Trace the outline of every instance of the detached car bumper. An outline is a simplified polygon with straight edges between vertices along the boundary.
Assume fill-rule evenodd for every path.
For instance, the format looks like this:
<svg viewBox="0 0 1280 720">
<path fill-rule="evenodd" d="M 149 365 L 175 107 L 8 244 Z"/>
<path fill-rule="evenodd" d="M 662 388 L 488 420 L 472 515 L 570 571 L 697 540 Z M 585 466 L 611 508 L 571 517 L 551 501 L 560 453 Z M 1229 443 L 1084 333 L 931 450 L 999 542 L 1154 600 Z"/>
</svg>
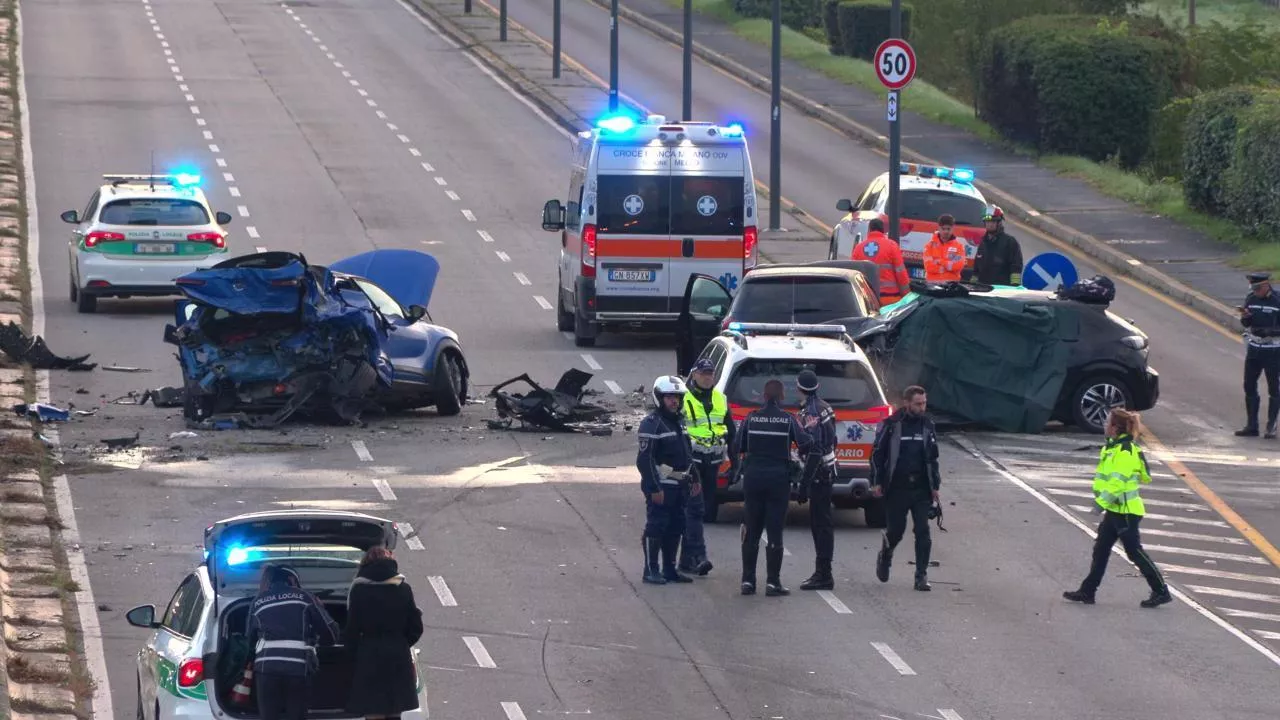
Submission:
<svg viewBox="0 0 1280 720">
<path fill-rule="evenodd" d="M 179 295 L 175 279 L 192 272 L 209 268 L 227 258 L 226 252 L 209 253 L 203 256 L 189 256 L 180 258 L 139 260 L 116 257 L 94 252 L 79 252 L 75 255 L 79 291 L 89 295 L 99 296 L 128 294 L 143 295 Z"/>
</svg>

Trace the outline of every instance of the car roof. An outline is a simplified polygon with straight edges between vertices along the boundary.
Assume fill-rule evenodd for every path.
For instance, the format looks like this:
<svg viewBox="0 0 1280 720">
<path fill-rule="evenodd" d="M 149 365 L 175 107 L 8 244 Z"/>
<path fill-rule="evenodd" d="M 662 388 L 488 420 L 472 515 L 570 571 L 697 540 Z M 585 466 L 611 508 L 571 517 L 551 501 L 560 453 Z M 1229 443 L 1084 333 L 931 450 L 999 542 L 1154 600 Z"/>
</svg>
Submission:
<svg viewBox="0 0 1280 720">
<path fill-rule="evenodd" d="M 743 348 L 731 334 L 723 334 L 715 338 L 728 349 L 730 355 L 735 356 L 735 361 L 758 358 L 763 359 L 777 359 L 826 360 L 843 362 L 852 360 L 867 361 L 865 354 L 855 343 L 851 343 L 853 349 L 838 338 L 815 336 L 756 335 L 744 335 L 747 347 Z"/>
<path fill-rule="evenodd" d="M 182 199 L 203 202 L 205 197 L 201 189 L 197 187 L 175 187 L 167 185 L 158 184 L 153 188 L 145 183 L 126 182 L 117 184 L 111 183 L 105 183 L 100 188 L 100 194 L 101 202 L 106 202 L 125 199 L 145 198 L 150 199 Z"/>
<path fill-rule="evenodd" d="M 783 277 L 822 277 L 846 280 L 850 282 L 855 282 L 855 277 L 862 274 L 852 269 L 793 266 L 762 266 L 755 269 L 742 280 L 744 284 L 763 278 L 768 279 Z"/>
</svg>

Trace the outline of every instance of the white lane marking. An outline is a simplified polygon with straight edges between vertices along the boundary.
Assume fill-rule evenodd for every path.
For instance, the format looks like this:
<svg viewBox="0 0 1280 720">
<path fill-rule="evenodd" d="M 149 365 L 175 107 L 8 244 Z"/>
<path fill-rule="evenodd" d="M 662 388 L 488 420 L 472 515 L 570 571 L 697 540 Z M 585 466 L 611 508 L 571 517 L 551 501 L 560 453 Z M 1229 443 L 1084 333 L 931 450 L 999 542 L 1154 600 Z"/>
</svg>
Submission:
<svg viewBox="0 0 1280 720">
<path fill-rule="evenodd" d="M 211 153 L 217 154 L 221 152 L 220 147 L 216 144 L 209 144 L 208 146 Z"/>
<path fill-rule="evenodd" d="M 442 606 L 449 607 L 457 606 L 457 602 L 447 584 L 442 576 L 429 576 L 428 579 Z"/>
<path fill-rule="evenodd" d="M 620 385 L 616 382 L 611 380 L 605 380 L 604 383 L 611 392 L 616 395 L 623 395 L 624 392 Z"/>
<path fill-rule="evenodd" d="M 484 230 L 477 230 L 477 232 L 484 242 L 491 243 L 495 241 L 491 234 Z"/>
<path fill-rule="evenodd" d="M 538 295 L 534 295 L 533 298 L 539 305 L 542 309 L 547 310 L 551 310 L 554 308 L 551 304 L 547 299 L 542 296 Z"/>
<path fill-rule="evenodd" d="M 1141 532 L 1143 536 L 1154 536 L 1167 537 L 1204 542 L 1210 542 L 1245 546 L 1249 543 L 1242 538 L 1207 535 L 1203 534 L 1171 531 L 1158 529 L 1144 528 Z"/>
<path fill-rule="evenodd" d="M 195 98 L 193 94 L 189 93 L 185 93 L 184 98 L 187 102 L 191 103 L 195 102 Z M 180 86 L 180 89 L 184 87 L 186 86 Z"/>
<path fill-rule="evenodd" d="M 453 201 L 459 201 L 460 197 L 455 191 L 451 190 L 447 190 L 446 195 Z"/>
<path fill-rule="evenodd" d="M 481 668 L 496 669 L 497 667 L 491 656 L 479 638 L 475 636 L 464 636 L 463 639 L 468 648 L 471 652 L 477 663 Z"/>
<path fill-rule="evenodd" d="M 440 186 L 447 186 L 447 182 L 445 178 L 440 176 L 435 176 L 434 181 Z"/>
<path fill-rule="evenodd" d="M 373 107 L 378 107 L 377 103 L 374 100 L 370 99 L 366 99 L 366 102 L 368 106 Z"/>
<path fill-rule="evenodd" d="M 257 239 L 260 237 L 259 232 L 255 226 L 246 226 L 245 229 L 250 238 Z"/>
<path fill-rule="evenodd" d="M 1263 639 L 1274 640 L 1280 640 L 1280 632 L 1267 631 L 1263 630 L 1254 630 L 1253 632 Z"/>
<path fill-rule="evenodd" d="M 477 218 L 471 210 L 467 209 L 462 209 L 461 212 L 468 221 L 472 222 L 476 222 Z"/>
<path fill-rule="evenodd" d="M 1230 589 L 1196 585 L 1188 585 L 1187 588 L 1192 591 L 1202 594 L 1211 595 L 1276 604 L 1280 604 L 1280 596 L 1267 594 L 1233 590 Z"/>
<path fill-rule="evenodd" d="M 322 44 L 319 47 L 320 50 L 327 53 L 329 49 L 326 45 Z"/>
<path fill-rule="evenodd" d="M 398 498 L 385 479 L 375 478 L 371 482 L 383 500 L 390 501 L 394 501 Z"/>
<path fill-rule="evenodd" d="M 527 720 L 526 716 L 517 702 L 502 702 L 501 705 L 508 719 L 509 720 Z"/>
<path fill-rule="evenodd" d="M 196 118 L 196 122 L 198 126 L 203 127 L 207 126 L 207 121 L 203 118 Z"/>
<path fill-rule="evenodd" d="M 172 56 L 172 50 L 168 49 L 166 49 L 162 52 L 167 56 Z"/>
<path fill-rule="evenodd" d="M 353 87 L 359 87 L 359 84 L 360 85 L 358 81 L 354 79 L 350 79 L 349 82 Z"/>
<path fill-rule="evenodd" d="M 1149 520 L 1171 521 L 1177 523 L 1184 523 L 1212 527 L 1228 528 L 1228 526 L 1226 522 L 1215 520 L 1210 520 L 1152 513 L 1148 513 L 1144 516 Z M 1068 507 L 1079 512 L 1092 515 L 1093 513 L 1093 507 L 1080 505 L 1069 505 Z M 1047 502 L 1053 502 L 1047 498 Z"/>
<path fill-rule="evenodd" d="M 334 62 L 334 66 L 341 69 L 345 66 L 342 63 L 335 60 Z M 331 53 L 329 53 L 325 56 L 329 59 L 334 60 L 335 56 Z"/>
<path fill-rule="evenodd" d="M 363 89 L 357 89 L 358 94 L 359 94 L 363 97 L 368 97 L 368 92 Z"/>
<path fill-rule="evenodd" d="M 409 148 L 409 153 L 415 157 L 421 157 L 421 152 L 416 148 Z"/>
<path fill-rule="evenodd" d="M 1186 503 L 1156 499 L 1144 498 L 1145 505 L 1201 512 L 1209 512 L 1209 507 L 1196 503 Z M 1045 488 L 1045 492 L 1056 496 L 1085 498 L 1090 499 L 1094 497 L 1093 493 L 1085 491 L 1071 490 L 1060 488 Z"/>
<path fill-rule="evenodd" d="M 229 187 L 228 190 L 229 194 L 233 197 L 241 197 L 240 190 L 236 187 Z"/>
<path fill-rule="evenodd" d="M 350 444 L 360 460 L 364 462 L 371 462 L 373 458 L 364 441 L 358 439 L 350 440 Z"/>
<path fill-rule="evenodd" d="M 818 593 L 837 614 L 852 614 L 852 610 L 830 591 L 826 590 L 819 590 Z"/>
<path fill-rule="evenodd" d="M 575 339 L 572 332 L 565 331 L 561 333 L 563 337 L 567 340 L 572 341 Z"/>
<path fill-rule="evenodd" d="M 343 70 L 342 74 L 344 78 L 351 78 L 352 76 L 350 72 L 345 70 Z"/>
<path fill-rule="evenodd" d="M 1192 566 L 1185 566 L 1174 564 L 1161 563 L 1160 568 L 1168 572 L 1189 575 L 1194 575 L 1246 582 L 1253 582 L 1280 586 L 1280 578 L 1275 577 L 1219 570 Z"/>
<path fill-rule="evenodd" d="M 602 370 L 602 367 L 591 354 L 585 354 L 584 352 L 581 356 L 586 364 L 593 370 Z"/>
<path fill-rule="evenodd" d="M 1247 563 L 1259 565 L 1270 565 L 1269 561 L 1263 557 L 1233 553 L 1229 553 L 1161 545 L 1144 544 L 1144 549 L 1151 551 L 1186 555 L 1203 558 Z"/>
<path fill-rule="evenodd" d="M 530 280 L 522 273 L 518 272 L 514 272 L 513 274 L 517 281 L 523 286 L 531 286 L 532 284 Z"/>
<path fill-rule="evenodd" d="M 902 675 L 915 675 L 917 674 L 888 644 L 880 642 L 871 642 L 871 644 L 884 659 Z"/>
<path fill-rule="evenodd" d="M 961 715 L 953 709 L 938 709 L 939 714 L 946 720 L 963 720 Z"/>
<path fill-rule="evenodd" d="M 387 119 L 387 115 L 383 111 L 379 110 L 374 112 L 379 119 L 385 120 Z"/>
<path fill-rule="evenodd" d="M 233 174 L 229 173 L 222 173 L 223 177 L 226 182 L 230 183 L 235 181 Z"/>
<path fill-rule="evenodd" d="M 200 115 L 200 111 L 199 107 L 195 105 L 191 105 L 189 108 L 190 112 L 194 115 Z"/>
<path fill-rule="evenodd" d="M 413 526 L 408 522 L 402 522 L 398 523 L 403 530 L 403 534 L 406 539 L 406 546 L 415 551 L 420 551 L 425 550 L 420 538 L 416 535 Z"/>
<path fill-rule="evenodd" d="M 495 251 L 498 258 L 503 262 L 510 262 L 510 258 L 505 252 L 501 251 Z"/>
<path fill-rule="evenodd" d="M 223 158 L 216 158 L 215 161 L 218 166 L 223 168 L 227 167 L 227 161 Z"/>
<path fill-rule="evenodd" d="M 421 164 L 424 170 L 428 172 L 435 172 L 434 168 L 431 164 L 426 162 L 422 162 Z"/>
<path fill-rule="evenodd" d="M 250 217 L 249 209 L 244 205 L 238 205 L 237 208 L 238 214 L 242 217 Z"/>
<path fill-rule="evenodd" d="M 396 131 L 399 129 L 398 126 L 393 123 L 387 121 L 386 125 L 388 129 L 392 131 Z"/>
<path fill-rule="evenodd" d="M 189 86 L 185 84 L 180 84 L 179 87 L 180 91 L 187 93 L 189 90 Z M 181 82 L 181 80 L 178 81 Z"/>
<path fill-rule="evenodd" d="M 267 248 L 264 246 L 258 246 L 254 248 L 257 253 L 263 253 L 267 251 Z"/>
<path fill-rule="evenodd" d="M 213 135 L 211 131 L 205 130 L 201 132 L 205 140 L 213 140 Z"/>
<path fill-rule="evenodd" d="M 1280 622 L 1280 614 L 1258 612 L 1219 607 L 1219 610 L 1228 616 L 1249 619 L 1261 620 L 1273 622 Z"/>
</svg>

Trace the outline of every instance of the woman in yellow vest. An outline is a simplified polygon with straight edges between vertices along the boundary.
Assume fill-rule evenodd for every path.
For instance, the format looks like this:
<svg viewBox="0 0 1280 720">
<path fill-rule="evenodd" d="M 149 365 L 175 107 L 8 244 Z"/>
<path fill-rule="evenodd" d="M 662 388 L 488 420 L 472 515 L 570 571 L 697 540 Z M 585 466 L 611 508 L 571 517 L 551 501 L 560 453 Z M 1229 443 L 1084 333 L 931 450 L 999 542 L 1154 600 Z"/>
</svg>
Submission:
<svg viewBox="0 0 1280 720">
<path fill-rule="evenodd" d="M 1096 592 L 1103 578 L 1113 546 L 1119 539 L 1130 561 L 1134 563 L 1152 588 L 1150 597 L 1139 604 L 1144 608 L 1154 608 L 1172 601 L 1168 587 L 1158 569 L 1141 546 L 1139 524 L 1145 513 L 1144 505 L 1139 495 L 1139 484 L 1151 482 L 1146 459 L 1137 442 L 1142 430 L 1139 414 L 1118 408 L 1111 411 L 1107 425 L 1107 439 L 1102 449 L 1093 484 L 1095 502 L 1104 516 L 1098 526 L 1090 572 L 1077 590 L 1062 593 L 1065 599 L 1094 605 Z"/>
</svg>

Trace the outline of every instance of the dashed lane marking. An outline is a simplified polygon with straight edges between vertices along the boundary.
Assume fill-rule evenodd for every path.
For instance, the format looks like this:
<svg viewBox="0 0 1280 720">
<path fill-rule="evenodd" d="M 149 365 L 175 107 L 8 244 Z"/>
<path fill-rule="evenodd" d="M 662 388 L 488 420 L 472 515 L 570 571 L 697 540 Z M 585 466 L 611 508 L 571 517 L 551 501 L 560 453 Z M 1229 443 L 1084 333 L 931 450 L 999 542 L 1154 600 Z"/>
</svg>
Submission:
<svg viewBox="0 0 1280 720">
<path fill-rule="evenodd" d="M 502 251 L 495 251 L 496 255 L 502 262 L 506 263 L 511 261 L 511 260 L 508 254 Z"/>
<path fill-rule="evenodd" d="M 871 642 L 872 647 L 901 675 L 908 676 L 918 675 L 888 644 L 880 642 Z"/>
<path fill-rule="evenodd" d="M 258 246 L 254 248 L 257 253 L 265 253 L 268 249 L 264 246 Z"/>
<path fill-rule="evenodd" d="M 454 597 L 450 589 L 442 576 L 429 576 L 428 579 L 442 606 L 449 607 L 456 607 L 458 603 Z"/>
<path fill-rule="evenodd" d="M 852 610 L 829 590 L 818 590 L 817 593 L 837 614 L 852 614 Z"/>
<path fill-rule="evenodd" d="M 1188 589 L 1201 594 L 1227 597 L 1235 599 L 1255 601 L 1274 604 L 1280 604 L 1280 596 L 1268 594 L 1234 590 L 1230 589 L 1207 586 L 1193 585 L 1187 585 Z"/>
<path fill-rule="evenodd" d="M 1267 576 L 1190 566 L 1163 563 L 1159 566 L 1167 572 L 1188 575 L 1192 575 L 1245 582 L 1250 582 L 1280 586 L 1280 578 L 1272 576 Z"/>
<path fill-rule="evenodd" d="M 385 479 L 380 478 L 376 478 L 371 481 L 373 486 L 377 491 L 382 499 L 388 501 L 394 501 L 398 498 Z"/>
<path fill-rule="evenodd" d="M 1184 523 L 1212 527 L 1224 528 L 1228 527 L 1227 523 L 1221 521 L 1160 514 L 1154 513 L 1147 513 L 1144 518 L 1151 520 L 1171 521 L 1175 523 Z M 1094 506 L 1074 505 L 1067 506 L 1072 509 L 1085 514 L 1094 514 Z"/>
<path fill-rule="evenodd" d="M 416 148 L 412 146 L 409 150 L 410 154 L 415 157 L 421 157 L 421 152 Z"/>
<path fill-rule="evenodd" d="M 471 210 L 467 209 L 462 209 L 461 212 L 466 219 L 471 222 L 476 222 L 477 218 Z"/>
<path fill-rule="evenodd" d="M 1262 565 L 1270 565 L 1269 561 L 1265 558 L 1258 556 L 1194 549 L 1163 545 L 1144 544 L 1144 548 L 1149 551 L 1186 555 L 1194 557 Z"/>
<path fill-rule="evenodd" d="M 233 187 L 228 187 L 228 191 L 231 196 L 237 198 L 241 196 L 240 190 L 236 187 L 232 186 Z"/>
<path fill-rule="evenodd" d="M 446 186 L 447 182 L 445 178 L 440 176 L 433 178 L 437 185 Z"/>
<path fill-rule="evenodd" d="M 406 546 L 415 551 L 420 551 L 424 550 L 424 546 L 410 522 L 401 522 L 397 524 L 401 527 L 406 540 Z"/>
<path fill-rule="evenodd" d="M 602 367 L 595 359 L 592 355 L 583 353 L 581 356 L 586 364 L 593 370 L 599 370 L 603 369 Z"/>
<path fill-rule="evenodd" d="M 523 273 L 519 272 L 514 272 L 513 274 L 517 281 L 523 286 L 531 286 L 532 282 Z"/>
<path fill-rule="evenodd" d="M 435 172 L 434 167 L 430 163 L 426 162 L 422 162 L 421 165 L 426 172 Z"/>
<path fill-rule="evenodd" d="M 1217 608 L 1225 614 L 1232 617 L 1261 620 L 1272 622 L 1280 622 L 1280 614 L 1241 610 L 1222 607 Z"/>
<path fill-rule="evenodd" d="M 246 226 L 245 230 L 247 235 L 251 238 L 258 239 L 260 236 L 259 232 L 255 226 Z"/>
<path fill-rule="evenodd" d="M 364 441 L 356 439 L 357 440 L 351 440 L 350 443 L 358 458 L 364 462 L 371 462 L 373 458 Z"/>
<path fill-rule="evenodd" d="M 620 385 L 614 381 L 610 380 L 605 380 L 604 383 L 611 392 L 616 395 L 623 395 L 624 392 Z"/>
<path fill-rule="evenodd" d="M 478 234 L 484 242 L 489 243 L 493 243 L 494 239 L 490 233 L 484 230 L 477 230 Z"/>
<path fill-rule="evenodd" d="M 534 295 L 533 298 L 543 310 L 552 310 L 553 308 L 552 304 L 548 300 L 542 296 L 538 295 Z"/>
<path fill-rule="evenodd" d="M 482 668 L 495 669 L 498 667 L 478 636 L 463 636 L 463 641 L 471 652 L 477 663 Z"/>
<path fill-rule="evenodd" d="M 938 709 L 939 714 L 946 720 L 963 720 L 961 715 L 953 709 Z"/>
<path fill-rule="evenodd" d="M 517 702 L 509 702 L 505 701 L 501 703 L 501 705 L 508 719 L 509 720 L 527 720 L 526 716 L 520 706 Z"/>
<path fill-rule="evenodd" d="M 249 209 L 244 205 L 238 205 L 237 208 L 238 214 L 242 217 L 249 217 L 250 215 Z"/>
<path fill-rule="evenodd" d="M 1250 544 L 1241 538 L 1226 536 L 1217 536 L 1195 533 L 1181 532 L 1149 528 L 1142 528 L 1142 536 L 1156 536 L 1187 540 L 1245 546 Z"/>
</svg>

